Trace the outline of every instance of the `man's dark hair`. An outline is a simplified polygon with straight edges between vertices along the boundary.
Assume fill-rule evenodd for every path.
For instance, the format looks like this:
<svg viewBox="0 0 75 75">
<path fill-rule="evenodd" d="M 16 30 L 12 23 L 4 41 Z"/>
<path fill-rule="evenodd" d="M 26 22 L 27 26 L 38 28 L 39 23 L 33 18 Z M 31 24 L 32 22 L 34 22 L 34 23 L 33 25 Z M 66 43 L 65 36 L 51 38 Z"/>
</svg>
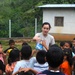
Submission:
<svg viewBox="0 0 75 75">
<path fill-rule="evenodd" d="M 60 47 L 52 47 L 47 51 L 46 56 L 46 58 L 48 63 L 50 67 L 55 68 L 59 67 L 59 66 L 63 61 L 63 52 Z"/>
<path fill-rule="evenodd" d="M 12 39 L 9 40 L 9 45 L 13 43 L 14 43 L 16 42 Z"/>
<path fill-rule="evenodd" d="M 32 49 L 31 46 L 27 45 L 24 45 L 21 50 L 22 59 L 29 59 L 32 53 Z"/>
<path fill-rule="evenodd" d="M 45 59 L 46 55 L 46 51 L 42 50 L 40 51 L 36 54 L 37 63 L 38 62 L 40 64 L 44 64 L 46 62 Z"/>
<path fill-rule="evenodd" d="M 46 22 L 45 21 L 42 25 L 42 27 L 45 25 L 49 25 L 49 30 L 51 27 L 50 23 Z"/>
</svg>

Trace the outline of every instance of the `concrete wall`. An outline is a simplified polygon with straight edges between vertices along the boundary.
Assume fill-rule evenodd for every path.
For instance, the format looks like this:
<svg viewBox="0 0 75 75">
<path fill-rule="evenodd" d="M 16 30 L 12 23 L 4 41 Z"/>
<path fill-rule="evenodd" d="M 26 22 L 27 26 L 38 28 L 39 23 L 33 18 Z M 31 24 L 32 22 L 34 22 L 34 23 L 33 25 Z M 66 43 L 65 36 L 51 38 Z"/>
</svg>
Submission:
<svg viewBox="0 0 75 75">
<path fill-rule="evenodd" d="M 75 9 L 71 8 L 67 8 L 69 9 L 65 8 L 65 9 L 61 8 L 57 9 L 58 8 L 54 9 L 43 9 L 43 22 L 49 22 L 50 23 L 52 28 L 51 27 L 50 33 L 57 33 L 70 34 L 75 34 Z M 55 26 L 54 25 L 54 19 L 55 15 L 57 17 L 64 17 L 64 26 L 63 27 Z"/>
</svg>

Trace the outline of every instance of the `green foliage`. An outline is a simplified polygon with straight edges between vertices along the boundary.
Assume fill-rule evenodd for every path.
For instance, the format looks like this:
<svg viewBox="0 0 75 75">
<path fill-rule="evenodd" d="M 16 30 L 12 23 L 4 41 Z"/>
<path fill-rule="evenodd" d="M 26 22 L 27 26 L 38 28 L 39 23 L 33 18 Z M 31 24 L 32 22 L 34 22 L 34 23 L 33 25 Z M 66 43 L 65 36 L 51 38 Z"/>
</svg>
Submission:
<svg viewBox="0 0 75 75">
<path fill-rule="evenodd" d="M 12 37 L 24 37 L 22 36 L 27 37 L 33 37 L 34 35 L 35 18 L 39 19 L 38 20 L 38 31 L 42 30 L 41 29 L 42 19 L 42 10 L 38 8 L 37 7 L 37 6 L 45 4 L 71 4 L 75 3 L 75 0 L 35 0 L 37 1 L 33 0 L 0 0 L 0 37 L 8 37 L 8 29 L 9 25 L 8 22 L 10 18 L 12 22 Z"/>
<path fill-rule="evenodd" d="M 33 35 L 34 35 L 34 27 L 24 27 L 26 28 L 21 28 L 23 29 L 19 30 L 19 34 L 20 32 L 23 36 L 24 37 L 29 37 Z"/>
</svg>

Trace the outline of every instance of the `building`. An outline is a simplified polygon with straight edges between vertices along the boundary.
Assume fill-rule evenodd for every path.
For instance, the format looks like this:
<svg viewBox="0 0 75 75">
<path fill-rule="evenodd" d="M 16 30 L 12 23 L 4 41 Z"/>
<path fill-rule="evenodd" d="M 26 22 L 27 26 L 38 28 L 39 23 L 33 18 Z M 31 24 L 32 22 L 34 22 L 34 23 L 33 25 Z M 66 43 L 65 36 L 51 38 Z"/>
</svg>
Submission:
<svg viewBox="0 0 75 75">
<path fill-rule="evenodd" d="M 57 39 L 55 40 L 60 40 L 58 39 L 62 40 L 67 39 L 68 40 L 72 40 L 75 36 L 75 4 L 49 4 L 40 6 L 39 7 L 43 9 L 43 22 L 49 22 L 50 23 L 52 28 L 51 27 L 50 33 Z"/>
</svg>

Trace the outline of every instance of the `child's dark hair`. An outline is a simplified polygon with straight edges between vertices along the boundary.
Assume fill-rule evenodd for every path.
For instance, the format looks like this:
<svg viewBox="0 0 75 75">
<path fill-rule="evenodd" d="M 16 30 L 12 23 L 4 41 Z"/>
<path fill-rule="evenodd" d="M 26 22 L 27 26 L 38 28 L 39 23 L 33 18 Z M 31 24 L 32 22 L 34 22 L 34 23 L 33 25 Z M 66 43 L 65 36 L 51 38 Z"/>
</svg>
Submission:
<svg viewBox="0 0 75 75">
<path fill-rule="evenodd" d="M 65 41 L 66 44 L 67 42 L 70 46 L 71 49 L 72 47 L 72 42 L 70 41 Z"/>
<path fill-rule="evenodd" d="M 24 45 L 21 50 L 21 56 L 22 54 L 21 58 L 24 59 L 29 59 L 32 53 L 32 50 L 31 46 L 27 45 Z"/>
<path fill-rule="evenodd" d="M 49 47 L 60 47 L 56 44 L 54 44 Z"/>
<path fill-rule="evenodd" d="M 46 58 L 48 63 L 50 67 L 55 68 L 59 67 L 60 65 L 63 61 L 63 52 L 60 47 L 52 47 L 47 51 L 46 56 Z"/>
<path fill-rule="evenodd" d="M 46 62 L 45 59 L 46 55 L 46 51 L 42 50 L 40 51 L 36 54 L 36 59 L 38 63 L 43 64 Z"/>
<path fill-rule="evenodd" d="M 9 40 L 9 45 L 13 43 L 14 43 L 16 42 L 12 39 Z"/>
<path fill-rule="evenodd" d="M 61 41 L 60 44 L 61 47 L 63 47 L 65 43 L 65 41 Z"/>
<path fill-rule="evenodd" d="M 18 49 L 14 49 L 10 51 L 12 52 L 9 53 L 8 61 L 8 64 L 11 65 L 11 63 L 18 61 L 20 56 L 20 51 Z"/>
<path fill-rule="evenodd" d="M 75 38 L 72 39 L 75 40 Z"/>
<path fill-rule="evenodd" d="M 42 27 L 45 25 L 49 25 L 49 30 L 51 27 L 50 23 L 46 22 L 45 21 L 42 25 Z"/>
<path fill-rule="evenodd" d="M 64 56 L 67 56 L 67 61 L 68 61 L 70 66 L 72 66 L 72 53 L 71 49 L 64 49 L 63 52 Z"/>
<path fill-rule="evenodd" d="M 22 45 L 22 46 L 27 45 L 29 44 L 27 42 L 23 42 Z"/>
</svg>

